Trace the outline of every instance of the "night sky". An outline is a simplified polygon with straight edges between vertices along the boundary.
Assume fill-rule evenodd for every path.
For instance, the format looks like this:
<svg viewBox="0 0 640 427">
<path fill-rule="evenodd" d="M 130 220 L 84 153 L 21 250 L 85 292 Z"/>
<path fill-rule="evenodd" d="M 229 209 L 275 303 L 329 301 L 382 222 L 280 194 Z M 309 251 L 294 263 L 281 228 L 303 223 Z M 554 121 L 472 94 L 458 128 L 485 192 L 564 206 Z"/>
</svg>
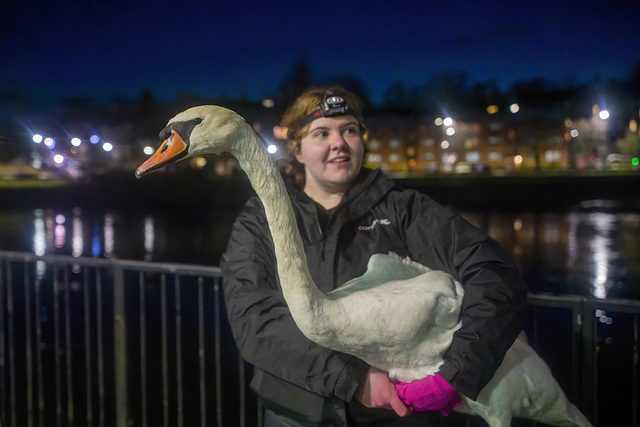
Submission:
<svg viewBox="0 0 640 427">
<path fill-rule="evenodd" d="M 593 79 L 629 79 L 634 67 L 640 63 L 640 0 L 544 0 L 533 2 L 509 1 L 350 1 L 338 0 L 285 2 L 277 0 L 259 2 L 227 1 L 181 1 L 170 4 L 159 1 L 101 1 L 87 0 L 38 2 L 11 0 L 0 5 L 0 94 L 19 94 L 45 103 L 69 96 L 87 96 L 98 100 L 113 97 L 135 98 L 146 89 L 165 102 L 184 92 L 235 98 L 243 94 L 255 100 L 276 92 L 299 60 L 305 61 L 314 81 L 322 83 L 339 76 L 354 76 L 364 81 L 374 102 L 380 100 L 384 90 L 399 79 L 410 85 L 426 83 L 435 73 L 467 71 L 471 82 L 484 82 L 495 78 L 503 90 L 515 82 L 540 77 L 561 84 L 569 82 L 584 83 Z"/>
</svg>

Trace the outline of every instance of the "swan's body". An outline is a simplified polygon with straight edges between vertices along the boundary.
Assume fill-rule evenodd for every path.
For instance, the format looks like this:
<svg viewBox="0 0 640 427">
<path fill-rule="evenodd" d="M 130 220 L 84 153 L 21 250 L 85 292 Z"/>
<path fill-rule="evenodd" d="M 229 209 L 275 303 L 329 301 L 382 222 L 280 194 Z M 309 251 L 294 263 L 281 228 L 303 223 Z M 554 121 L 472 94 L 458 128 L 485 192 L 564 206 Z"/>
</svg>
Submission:
<svg viewBox="0 0 640 427">
<path fill-rule="evenodd" d="M 392 254 L 372 256 L 366 273 L 328 294 L 321 292 L 315 285 L 309 273 L 302 243 L 289 197 L 279 173 L 259 138 L 240 116 L 229 110 L 214 105 L 191 108 L 173 118 L 161 136 L 168 138 L 156 153 L 136 171 L 138 177 L 165 164 L 186 157 L 210 153 L 230 152 L 238 160 L 263 204 L 273 239 L 279 277 L 285 300 L 298 327 L 312 341 L 334 350 L 355 355 L 373 366 L 388 372 L 391 378 L 411 382 L 437 372 L 455 331 L 459 328 L 458 319 L 464 289 L 447 273 L 431 270 L 419 264 Z M 590 425 L 584 416 L 569 402 L 544 362 L 523 339 L 519 338 L 514 343 L 494 377 L 475 402 L 463 396 L 463 405 L 455 410 L 482 416 L 491 426 L 509 426 L 514 415 L 557 425 Z"/>
</svg>

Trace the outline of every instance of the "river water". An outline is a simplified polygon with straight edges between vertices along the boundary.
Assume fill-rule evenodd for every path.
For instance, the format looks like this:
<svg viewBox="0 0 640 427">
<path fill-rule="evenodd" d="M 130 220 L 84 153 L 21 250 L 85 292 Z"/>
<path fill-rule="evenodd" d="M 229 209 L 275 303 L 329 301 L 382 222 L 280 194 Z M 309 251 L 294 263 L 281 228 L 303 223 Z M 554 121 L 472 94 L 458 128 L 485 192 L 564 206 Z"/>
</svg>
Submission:
<svg viewBox="0 0 640 427">
<path fill-rule="evenodd" d="M 529 291 L 559 294 L 589 295 L 599 298 L 640 298 L 640 212 L 626 208 L 610 201 L 591 200 L 580 203 L 564 211 L 521 212 L 515 211 L 497 212 L 459 211 L 464 217 L 500 242 L 518 265 L 529 286 Z M 107 209 L 67 208 L 42 208 L 0 209 L 0 250 L 33 252 L 38 255 L 51 254 L 183 263 L 217 265 L 225 247 L 231 225 L 237 212 L 233 210 L 223 210 L 210 215 L 197 215 L 182 211 Z"/>
</svg>

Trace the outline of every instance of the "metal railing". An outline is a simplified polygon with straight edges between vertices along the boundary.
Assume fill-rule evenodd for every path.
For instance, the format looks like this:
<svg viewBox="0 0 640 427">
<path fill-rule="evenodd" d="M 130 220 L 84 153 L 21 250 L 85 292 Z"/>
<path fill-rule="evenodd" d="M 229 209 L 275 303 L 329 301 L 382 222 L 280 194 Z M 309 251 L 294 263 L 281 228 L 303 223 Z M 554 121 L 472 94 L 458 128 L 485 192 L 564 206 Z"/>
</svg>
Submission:
<svg viewBox="0 0 640 427">
<path fill-rule="evenodd" d="M 255 396 L 248 389 L 250 367 L 241 360 L 232 339 L 224 308 L 219 267 L 81 258 L 0 251 L 0 423 L 4 426 L 195 426 L 252 426 L 261 424 L 259 405 Z M 598 409 L 615 407 L 616 425 L 639 425 L 638 415 L 640 379 L 638 369 L 640 300 L 603 300 L 574 296 L 530 295 L 525 329 L 532 344 L 547 362 L 570 399 L 597 425 L 611 425 L 612 412 L 603 413 Z M 483 425 L 480 421 L 453 414 L 446 419 L 445 425 Z"/>
<path fill-rule="evenodd" d="M 255 398 L 247 391 L 246 366 L 239 356 L 229 330 L 224 309 L 219 268 L 198 266 L 55 256 L 38 257 L 32 254 L 0 251 L 0 417 L 2 426 L 130 426 L 256 425 L 257 410 Z"/>
</svg>

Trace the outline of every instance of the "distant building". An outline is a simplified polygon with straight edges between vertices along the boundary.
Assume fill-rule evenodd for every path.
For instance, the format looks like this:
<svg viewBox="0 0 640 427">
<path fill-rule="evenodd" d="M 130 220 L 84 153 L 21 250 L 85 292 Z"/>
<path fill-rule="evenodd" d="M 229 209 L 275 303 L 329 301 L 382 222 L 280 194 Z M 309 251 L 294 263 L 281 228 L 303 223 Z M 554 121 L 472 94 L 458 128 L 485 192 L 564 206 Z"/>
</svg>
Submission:
<svg viewBox="0 0 640 427">
<path fill-rule="evenodd" d="M 365 163 L 368 167 L 378 167 L 389 172 L 422 174 L 433 172 L 445 172 L 466 173 L 502 170 L 508 171 L 520 169 L 567 169 L 570 164 L 570 155 L 569 144 L 572 138 L 565 139 L 560 126 L 544 128 L 531 124 L 510 121 L 494 116 L 449 119 L 440 117 L 420 119 L 386 114 L 372 117 L 367 122 L 370 132 Z"/>
</svg>

